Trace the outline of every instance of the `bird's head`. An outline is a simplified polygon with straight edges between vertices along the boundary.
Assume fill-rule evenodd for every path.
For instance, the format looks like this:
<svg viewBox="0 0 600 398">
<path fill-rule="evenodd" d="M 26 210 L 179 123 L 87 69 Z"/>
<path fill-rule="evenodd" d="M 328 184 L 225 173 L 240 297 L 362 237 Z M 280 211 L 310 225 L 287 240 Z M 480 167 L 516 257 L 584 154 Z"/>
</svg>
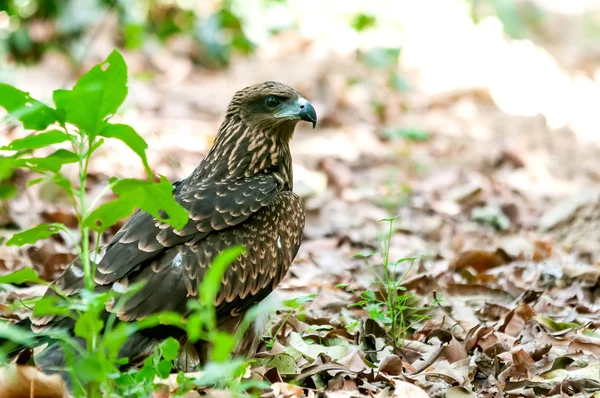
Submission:
<svg viewBox="0 0 600 398">
<path fill-rule="evenodd" d="M 317 120 L 316 112 L 312 105 L 295 89 L 282 83 L 268 81 L 244 88 L 235 94 L 228 108 L 227 116 L 238 116 L 248 128 L 255 131 L 260 130 L 268 133 L 290 135 L 298 121 L 303 120 L 311 123 L 315 127 Z"/>
<path fill-rule="evenodd" d="M 317 121 L 317 116 L 314 108 L 297 90 L 284 84 L 270 81 L 247 87 L 239 91 L 233 96 L 212 148 L 208 155 L 197 169 L 196 176 L 201 179 L 231 179 L 247 177 L 260 173 L 278 172 L 290 187 L 292 183 L 291 157 L 289 143 L 297 123 L 302 120 L 312 123 L 313 129 Z"/>
</svg>

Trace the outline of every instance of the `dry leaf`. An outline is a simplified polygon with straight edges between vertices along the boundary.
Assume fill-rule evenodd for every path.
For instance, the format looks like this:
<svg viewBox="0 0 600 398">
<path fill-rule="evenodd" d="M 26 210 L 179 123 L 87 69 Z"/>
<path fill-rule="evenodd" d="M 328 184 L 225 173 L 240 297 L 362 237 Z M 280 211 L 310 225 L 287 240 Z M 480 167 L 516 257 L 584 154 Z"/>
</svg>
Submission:
<svg viewBox="0 0 600 398">
<path fill-rule="evenodd" d="M 32 366 L 20 366 L 15 364 L 0 368 L 0 398 L 66 398 L 67 394 L 66 385 L 61 376 L 57 374 L 49 375 L 45 374 L 37 368 Z"/>
<path fill-rule="evenodd" d="M 422 389 L 410 383 L 404 381 L 396 380 L 395 379 L 394 384 L 395 390 L 392 396 L 394 398 L 429 398 L 429 395 Z"/>
</svg>

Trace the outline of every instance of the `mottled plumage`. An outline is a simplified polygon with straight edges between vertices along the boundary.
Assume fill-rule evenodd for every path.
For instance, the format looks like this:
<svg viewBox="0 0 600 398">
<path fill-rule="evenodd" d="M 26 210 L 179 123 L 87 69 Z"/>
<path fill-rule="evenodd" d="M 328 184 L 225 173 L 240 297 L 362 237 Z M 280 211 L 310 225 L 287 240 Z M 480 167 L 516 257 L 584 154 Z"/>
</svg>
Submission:
<svg viewBox="0 0 600 398">
<path fill-rule="evenodd" d="M 293 192 L 292 162 L 289 143 L 298 120 L 316 123 L 316 113 L 310 104 L 293 88 L 274 82 L 266 82 L 243 89 L 234 95 L 210 152 L 189 177 L 175 184 L 174 195 L 177 201 L 189 211 L 189 221 L 180 231 L 156 220 L 147 213 L 139 211 L 130 218 L 105 249 L 105 254 L 98 264 L 95 279 L 98 290 L 109 288 L 115 283 L 128 284 L 145 281 L 145 286 L 118 310 L 118 318 L 123 321 L 138 320 L 159 311 L 177 311 L 184 315 L 188 312 L 186 302 L 198 296 L 198 285 L 212 261 L 219 252 L 234 245 L 246 245 L 246 252 L 227 269 L 222 281 L 222 287 L 215 302 L 219 324 L 228 331 L 234 331 L 247 310 L 267 296 L 280 282 L 287 272 L 299 248 L 304 224 L 304 208 L 302 200 Z M 70 296 L 83 288 L 83 274 L 80 261 L 76 260 L 54 283 L 57 291 Z M 132 336 L 120 352 L 123 357 L 136 358 L 150 351 L 155 336 L 152 330 Z M 71 319 L 48 316 L 32 319 L 32 328 L 38 330 L 53 327 L 72 327 Z M 202 361 L 204 347 L 197 347 Z M 50 289 L 47 294 L 56 294 Z"/>
</svg>

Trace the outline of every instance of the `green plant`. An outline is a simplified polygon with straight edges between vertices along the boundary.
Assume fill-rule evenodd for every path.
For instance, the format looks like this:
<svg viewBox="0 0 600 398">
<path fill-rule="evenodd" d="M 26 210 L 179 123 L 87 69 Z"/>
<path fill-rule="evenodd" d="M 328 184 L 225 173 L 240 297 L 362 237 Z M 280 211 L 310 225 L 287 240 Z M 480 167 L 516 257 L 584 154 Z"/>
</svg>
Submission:
<svg viewBox="0 0 600 398">
<path fill-rule="evenodd" d="M 375 277 L 375 281 L 372 283 L 373 289 L 363 290 L 360 294 L 360 299 L 352 305 L 360 307 L 367 311 L 371 319 L 381 322 L 386 328 L 391 344 L 395 347 L 403 346 L 407 333 L 414 325 L 427 319 L 428 306 L 418 306 L 419 300 L 402 285 L 412 268 L 417 257 L 402 258 L 396 261 L 390 260 L 390 252 L 391 238 L 393 231 L 393 223 L 396 217 L 380 220 L 389 224 L 385 234 L 378 236 L 379 248 L 382 260 L 383 273 L 378 272 L 375 267 L 369 260 L 376 252 L 359 253 L 354 257 L 363 258 Z M 398 278 L 398 266 L 406 262 L 410 263 L 408 267 Z M 435 299 L 432 305 L 438 304 L 442 297 Z"/>
<path fill-rule="evenodd" d="M 175 326 L 186 332 L 188 341 L 195 342 L 201 339 L 212 344 L 211 358 L 202 377 L 188 378 L 182 372 L 178 377 L 181 392 L 196 386 L 216 383 L 238 391 L 246 388 L 241 379 L 246 367 L 246 361 L 231 358 L 232 353 L 252 320 L 248 316 L 233 336 L 221 332 L 217 329 L 214 303 L 225 268 L 243 252 L 243 247 L 234 247 L 219 254 L 201 282 L 198 299 L 189 301 L 190 315 L 184 320 L 179 313 L 168 312 L 157 314 L 135 322 L 117 322 L 115 313 L 105 316 L 106 305 L 110 300 L 117 311 L 141 286 L 135 285 L 101 292 L 94 289 L 95 260 L 100 256 L 100 237 L 106 229 L 139 208 L 176 228 L 182 228 L 188 220 L 187 211 L 175 201 L 172 194 L 173 186 L 162 176 L 155 182 L 146 157 L 147 144 L 129 125 L 109 123 L 127 95 L 127 68 L 121 55 L 114 51 L 101 63 L 82 76 L 71 90 L 56 90 L 53 95 L 54 108 L 42 103 L 26 93 L 6 84 L 0 84 L 0 105 L 9 113 L 5 122 L 20 122 L 24 128 L 35 132 L 23 138 L 17 139 L 0 149 L 0 180 L 7 180 L 16 169 L 26 169 L 40 176 L 29 181 L 28 185 L 49 182 L 55 184 L 66 193 L 77 214 L 81 243 L 68 228 L 61 223 L 43 224 L 13 235 L 5 244 L 23 246 L 62 232 L 74 242 L 84 273 L 85 287 L 79 294 L 67 297 L 53 296 L 27 301 L 36 305 L 32 313 L 37 316 L 58 315 L 72 318 L 74 322 L 73 336 L 65 331 L 57 330 L 36 334 L 6 322 L 0 323 L 0 337 L 9 341 L 7 348 L 12 349 L 18 344 L 35 347 L 41 340 L 57 343 L 65 355 L 66 367 L 60 371 L 68 373 L 75 396 L 147 396 L 156 388 L 155 377 L 164 378 L 171 372 L 181 347 L 176 339 L 166 339 L 156 346 L 154 355 L 146 360 L 140 368 L 121 373 L 120 367 L 128 361 L 119 357 L 119 350 L 128 337 L 141 330 L 162 324 Z M 144 180 L 111 178 L 106 187 L 98 196 L 89 200 L 86 187 L 90 159 L 107 138 L 121 139 L 140 159 L 148 177 Z M 0 284 L 43 283 L 34 270 L 28 268 L 0 277 Z M 74 185 L 61 171 L 66 164 L 75 164 L 78 170 L 78 181 Z M 118 196 L 116 200 L 99 204 L 110 190 Z M 43 149 L 51 154 L 38 158 L 32 154 Z M 17 190 L 5 181 L 6 192 L 13 193 Z M 0 359 L 7 359 L 0 348 Z"/>
<path fill-rule="evenodd" d="M 285 300 L 284 303 L 285 307 L 287 307 L 286 314 L 274 327 L 270 329 L 270 335 L 266 342 L 267 348 L 270 350 L 273 346 L 275 342 L 277 337 L 284 329 L 288 321 L 292 316 L 296 316 L 300 321 L 302 318 L 302 313 L 306 304 L 314 300 L 319 294 L 310 294 L 310 295 L 298 297 L 293 299 Z"/>
</svg>

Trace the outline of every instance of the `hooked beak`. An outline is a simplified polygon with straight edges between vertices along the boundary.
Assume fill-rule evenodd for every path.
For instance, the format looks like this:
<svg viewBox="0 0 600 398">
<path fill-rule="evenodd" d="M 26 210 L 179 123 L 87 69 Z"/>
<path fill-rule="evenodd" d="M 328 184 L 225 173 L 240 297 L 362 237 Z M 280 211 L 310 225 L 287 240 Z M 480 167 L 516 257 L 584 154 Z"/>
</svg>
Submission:
<svg viewBox="0 0 600 398">
<path fill-rule="evenodd" d="M 288 117 L 289 118 L 303 120 L 312 123 L 314 129 L 316 125 L 317 121 L 317 116 L 316 112 L 314 108 L 305 98 L 299 98 L 295 101 L 291 102 L 283 107 L 281 111 L 274 116 L 280 118 Z"/>
<path fill-rule="evenodd" d="M 316 125 L 317 121 L 317 115 L 315 110 L 313 106 L 307 101 L 302 98 L 300 99 L 305 101 L 305 103 L 300 105 L 301 110 L 299 113 L 300 119 L 308 122 L 312 122 L 313 128 L 314 129 Z"/>
</svg>

